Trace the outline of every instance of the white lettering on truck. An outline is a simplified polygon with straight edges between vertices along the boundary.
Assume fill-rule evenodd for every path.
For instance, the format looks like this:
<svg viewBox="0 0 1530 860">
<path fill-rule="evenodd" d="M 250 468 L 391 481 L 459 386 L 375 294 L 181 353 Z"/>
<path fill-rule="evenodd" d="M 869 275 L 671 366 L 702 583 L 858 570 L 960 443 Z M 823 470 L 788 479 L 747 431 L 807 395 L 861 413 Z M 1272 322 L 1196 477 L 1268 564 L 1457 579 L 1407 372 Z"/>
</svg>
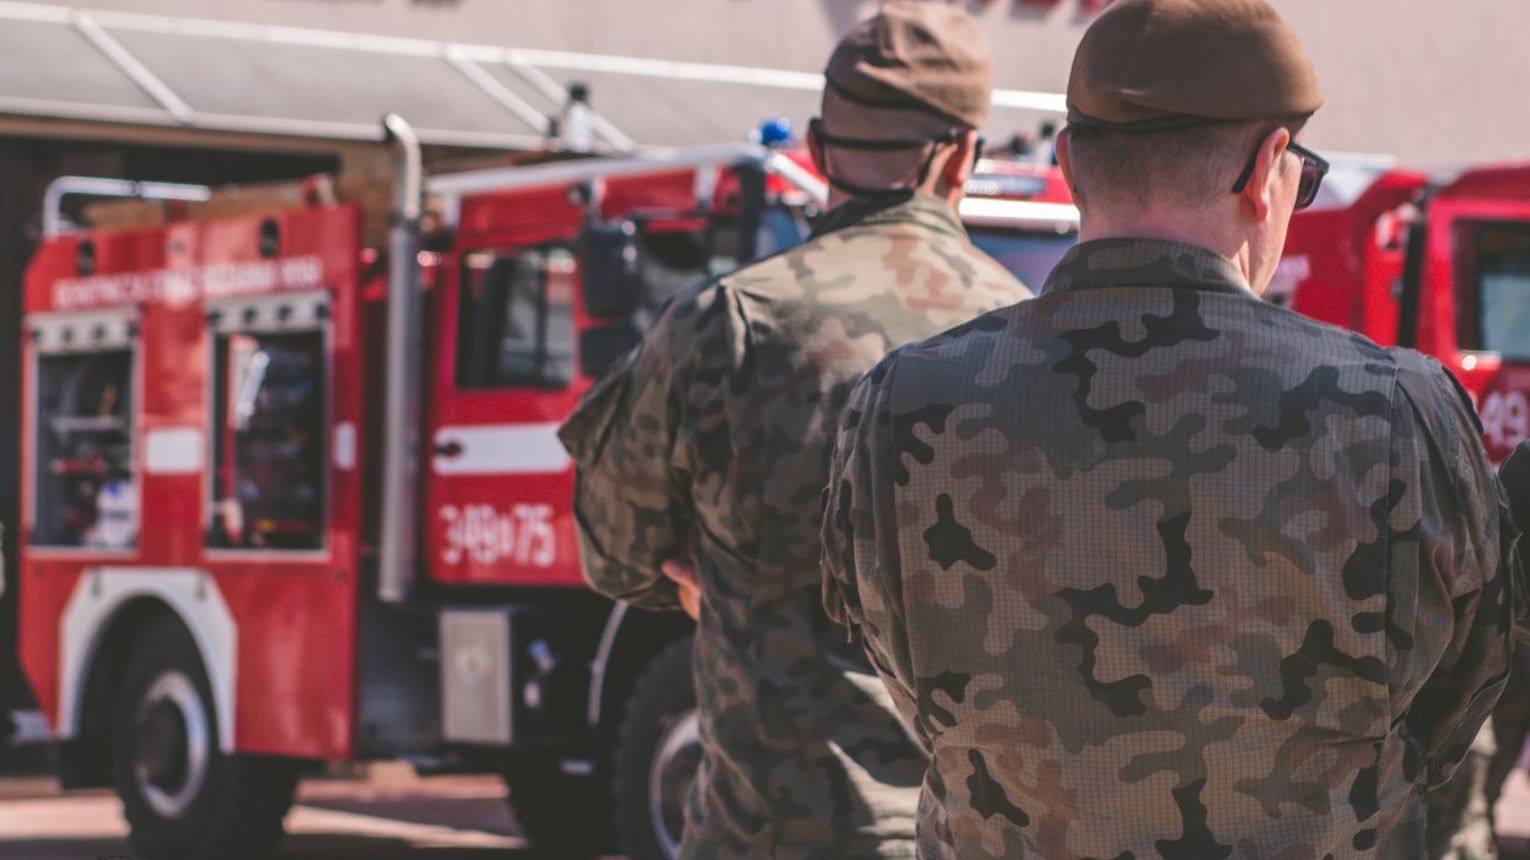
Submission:
<svg viewBox="0 0 1530 860">
<path fill-rule="evenodd" d="M 1530 402 L 1523 391 L 1492 391 L 1482 399 L 1479 413 L 1484 429 L 1484 435 L 1489 447 L 1497 449 L 1510 448 L 1530 437 Z"/>
<path fill-rule="evenodd" d="M 489 565 L 504 561 L 531 567 L 551 567 L 556 559 L 555 534 L 552 525 L 553 508 L 546 504 L 516 504 L 507 512 L 486 504 L 463 505 L 443 505 L 438 512 L 444 528 L 444 539 L 441 556 L 446 564 L 455 566 L 468 561 L 481 565 Z"/>
<path fill-rule="evenodd" d="M 63 279 L 53 283 L 52 304 L 57 311 L 159 302 L 186 303 L 205 298 L 222 298 L 274 292 L 318 289 L 324 285 L 324 266 L 322 257 L 311 255 L 286 259 L 214 263 L 209 265 Z"/>
</svg>

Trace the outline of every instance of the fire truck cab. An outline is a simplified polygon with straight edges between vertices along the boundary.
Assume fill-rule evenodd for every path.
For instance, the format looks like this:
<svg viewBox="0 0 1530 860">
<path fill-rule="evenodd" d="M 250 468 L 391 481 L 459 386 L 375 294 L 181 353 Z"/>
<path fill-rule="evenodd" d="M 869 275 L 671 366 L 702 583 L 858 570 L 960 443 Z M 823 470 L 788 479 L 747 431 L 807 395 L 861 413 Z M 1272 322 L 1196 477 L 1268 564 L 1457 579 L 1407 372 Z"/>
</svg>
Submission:
<svg viewBox="0 0 1530 860">
<path fill-rule="evenodd" d="M 1294 219 L 1282 264 L 1267 297 L 1315 318 L 1356 330 L 1385 345 L 1407 345 L 1436 358 L 1458 378 L 1476 402 L 1489 455 L 1499 461 L 1530 434 L 1530 224 L 1530 165 L 1474 168 L 1442 179 L 1416 172 L 1375 167 L 1356 169 L 1332 186 L 1338 193 Z"/>
<path fill-rule="evenodd" d="M 130 187 L 128 193 L 177 199 L 151 206 L 137 226 L 50 231 L 24 282 L 23 506 L 18 572 L 21 662 L 60 748 L 66 786 L 114 786 L 142 856 L 258 857 L 272 850 L 299 776 L 324 762 L 405 757 L 423 767 L 501 772 L 530 839 L 568 852 L 622 849 L 637 858 L 673 856 L 685 787 L 696 763 L 688 619 L 615 605 L 584 588 L 571 509 L 573 469 L 554 432 L 592 380 L 627 351 L 675 290 L 802 241 L 826 190 L 800 153 L 740 144 L 622 159 L 583 159 L 425 178 L 407 124 L 391 121 L 400 155 L 389 231 L 377 229 L 384 211 L 339 199 L 328 182 L 310 182 L 284 204 L 232 205 L 207 189 Z M 1078 217 L 1052 167 L 986 163 L 962 212 L 978 241 L 1035 285 L 1072 241 Z M 421 235 L 423 185 L 440 204 Z"/>
</svg>

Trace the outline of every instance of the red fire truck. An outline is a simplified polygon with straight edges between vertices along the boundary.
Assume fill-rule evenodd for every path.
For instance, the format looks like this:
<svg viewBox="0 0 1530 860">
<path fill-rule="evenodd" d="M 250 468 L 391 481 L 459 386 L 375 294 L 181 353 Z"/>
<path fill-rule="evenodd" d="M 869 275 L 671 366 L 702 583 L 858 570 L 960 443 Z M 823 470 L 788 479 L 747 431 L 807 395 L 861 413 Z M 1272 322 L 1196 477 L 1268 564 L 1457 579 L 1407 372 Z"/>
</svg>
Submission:
<svg viewBox="0 0 1530 860">
<path fill-rule="evenodd" d="M 298 778 L 318 762 L 405 757 L 427 767 L 501 772 L 529 837 L 564 850 L 621 847 L 638 859 L 672 855 L 681 799 L 696 762 L 687 619 L 627 610 L 584 589 L 571 515 L 572 466 L 553 433 L 592 379 L 635 343 L 666 297 L 684 285 L 800 241 L 825 189 L 799 154 L 742 144 L 626 159 L 588 159 L 422 178 L 419 149 L 403 121 L 388 120 L 400 159 L 385 249 L 363 240 L 375 213 L 311 184 L 299 204 L 219 217 L 206 189 L 61 180 L 50 195 L 49 235 L 30 266 L 24 289 L 23 510 L 19 546 L 20 652 L 26 674 L 57 740 L 66 786 L 112 785 L 121 796 L 137 850 L 146 857 L 256 857 L 271 851 Z M 1073 239 L 1077 214 L 1051 168 L 986 163 L 963 213 L 981 243 L 1035 284 Z M 70 191 L 175 197 L 142 226 L 65 231 L 58 201 Z M 428 185 L 445 228 L 420 231 L 422 185 Z"/>
<path fill-rule="evenodd" d="M 1380 343 L 1410 346 L 1436 358 L 1457 376 L 1477 403 L 1489 455 L 1499 461 L 1530 434 L 1530 213 L 1530 169 L 1529 165 L 1472 169 L 1442 180 L 1411 171 L 1358 167 L 1336 177 L 1329 200 L 1295 217 L 1283 261 L 1267 297 L 1312 317 L 1359 331 Z"/>
</svg>

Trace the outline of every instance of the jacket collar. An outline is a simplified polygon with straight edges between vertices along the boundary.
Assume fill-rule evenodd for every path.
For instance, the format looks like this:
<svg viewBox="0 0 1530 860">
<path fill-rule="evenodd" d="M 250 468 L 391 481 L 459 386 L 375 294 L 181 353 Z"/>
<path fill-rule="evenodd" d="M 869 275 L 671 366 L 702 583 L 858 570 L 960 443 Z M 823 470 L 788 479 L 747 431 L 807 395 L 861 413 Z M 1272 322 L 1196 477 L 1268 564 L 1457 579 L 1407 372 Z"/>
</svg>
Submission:
<svg viewBox="0 0 1530 860">
<path fill-rule="evenodd" d="M 1166 240 L 1150 239 L 1111 238 L 1081 243 L 1068 251 L 1049 275 L 1041 294 L 1075 290 L 1115 287 L 1161 287 L 1191 289 L 1249 296 L 1254 295 L 1243 275 L 1228 259 L 1199 246 Z"/>
<path fill-rule="evenodd" d="M 823 215 L 815 225 L 812 234 L 813 239 L 851 226 L 871 226 L 885 224 L 918 224 L 937 231 L 966 239 L 966 232 L 946 201 L 932 195 L 919 193 L 909 190 L 871 197 L 854 198 L 843 203 Z"/>
</svg>

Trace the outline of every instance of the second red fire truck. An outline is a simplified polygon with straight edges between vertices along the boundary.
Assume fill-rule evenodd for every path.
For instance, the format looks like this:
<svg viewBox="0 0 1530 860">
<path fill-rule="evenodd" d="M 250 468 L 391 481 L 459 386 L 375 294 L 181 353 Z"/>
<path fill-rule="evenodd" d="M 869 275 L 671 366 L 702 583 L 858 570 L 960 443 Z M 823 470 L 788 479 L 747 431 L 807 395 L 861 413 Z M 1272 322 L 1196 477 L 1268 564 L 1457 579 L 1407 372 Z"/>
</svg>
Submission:
<svg viewBox="0 0 1530 860">
<path fill-rule="evenodd" d="M 1339 194 L 1294 219 L 1282 265 L 1268 296 L 1314 318 L 1359 331 L 1382 344 L 1410 346 L 1434 357 L 1455 374 L 1477 403 L 1489 455 L 1499 461 L 1520 441 L 1530 437 L 1530 228 L 1530 165 L 1477 168 L 1440 178 L 1405 170 L 1360 167 L 1334 185 Z"/>
</svg>

